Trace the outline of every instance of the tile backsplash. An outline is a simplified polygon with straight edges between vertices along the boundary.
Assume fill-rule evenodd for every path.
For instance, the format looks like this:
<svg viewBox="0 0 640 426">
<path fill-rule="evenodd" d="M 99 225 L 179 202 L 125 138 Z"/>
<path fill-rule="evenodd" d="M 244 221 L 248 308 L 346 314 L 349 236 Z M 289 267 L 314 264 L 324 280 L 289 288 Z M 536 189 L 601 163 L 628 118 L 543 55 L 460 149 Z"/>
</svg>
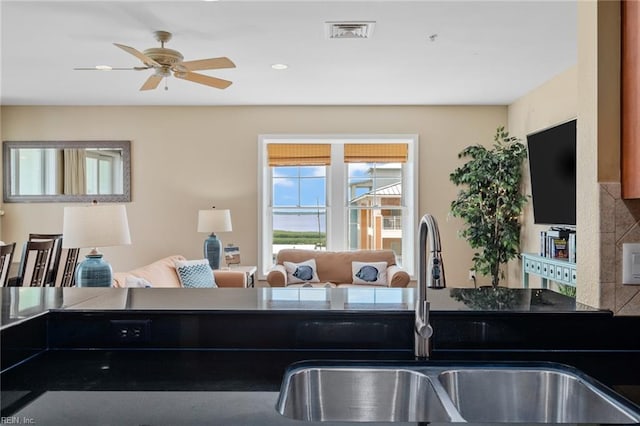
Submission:
<svg viewBox="0 0 640 426">
<path fill-rule="evenodd" d="M 618 181 L 611 183 L 600 183 L 600 254 L 600 307 L 610 309 L 617 315 L 640 315 L 640 286 L 622 285 L 622 243 L 640 243 L 640 200 L 622 200 L 621 195 L 621 185 Z"/>
</svg>

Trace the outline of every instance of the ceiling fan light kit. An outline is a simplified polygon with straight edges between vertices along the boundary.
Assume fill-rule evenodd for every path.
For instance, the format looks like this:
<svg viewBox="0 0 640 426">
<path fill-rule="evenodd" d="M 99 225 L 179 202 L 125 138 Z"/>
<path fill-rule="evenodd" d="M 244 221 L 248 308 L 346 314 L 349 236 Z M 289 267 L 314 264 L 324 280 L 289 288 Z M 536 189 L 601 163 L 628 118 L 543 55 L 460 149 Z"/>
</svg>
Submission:
<svg viewBox="0 0 640 426">
<path fill-rule="evenodd" d="M 173 77 L 220 89 L 224 89 L 231 85 L 231 81 L 193 72 L 193 71 L 231 68 L 235 68 L 235 64 L 227 57 L 222 57 L 184 61 L 184 57 L 179 51 L 167 48 L 163 45 L 172 38 L 172 33 L 165 31 L 155 31 L 154 34 L 157 40 L 161 43 L 160 47 L 150 48 L 140 51 L 132 47 L 116 43 L 114 45 L 139 59 L 144 65 L 143 67 L 123 68 L 118 69 L 137 70 L 154 69 L 154 74 L 149 77 L 141 87 L 141 91 L 156 89 L 163 78 Z M 100 70 L 115 69 L 107 66 L 101 66 L 92 68 L 75 68 L 79 70 L 98 69 Z"/>
</svg>

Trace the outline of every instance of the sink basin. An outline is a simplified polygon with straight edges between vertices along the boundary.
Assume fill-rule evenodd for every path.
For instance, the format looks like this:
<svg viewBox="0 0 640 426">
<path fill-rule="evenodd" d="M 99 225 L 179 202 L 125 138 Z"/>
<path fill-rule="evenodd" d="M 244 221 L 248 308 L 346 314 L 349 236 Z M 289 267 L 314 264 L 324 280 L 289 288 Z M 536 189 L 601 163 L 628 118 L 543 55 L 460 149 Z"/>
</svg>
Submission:
<svg viewBox="0 0 640 426">
<path fill-rule="evenodd" d="M 315 368 L 311 367 L 292 371 L 287 377 L 278 404 L 278 411 L 285 416 L 300 420 L 315 421 L 361 421 L 414 422 L 420 421 L 447 422 L 451 420 L 435 391 L 429 377 L 415 371 L 404 369 L 370 368 Z"/>
<path fill-rule="evenodd" d="M 614 423 L 625 424 L 638 422 L 639 418 L 618 403 L 612 395 L 585 379 L 565 371 L 546 368 L 498 368 L 457 369 L 440 373 L 439 380 L 463 418 L 470 422 L 503 423 Z"/>
<path fill-rule="evenodd" d="M 448 363 L 428 361 L 404 362 L 306 361 L 291 365 L 284 376 L 276 408 L 280 414 L 294 419 L 308 421 L 480 423 L 592 423 L 627 424 L 640 423 L 640 408 L 588 376 L 574 368 L 554 363 Z"/>
</svg>

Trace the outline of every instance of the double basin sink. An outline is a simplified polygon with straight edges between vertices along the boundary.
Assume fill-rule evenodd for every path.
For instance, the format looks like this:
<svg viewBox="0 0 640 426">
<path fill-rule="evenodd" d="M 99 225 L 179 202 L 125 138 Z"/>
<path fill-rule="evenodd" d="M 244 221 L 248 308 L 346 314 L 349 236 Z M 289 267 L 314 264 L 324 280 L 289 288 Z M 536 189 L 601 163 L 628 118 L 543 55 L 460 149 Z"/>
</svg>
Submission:
<svg viewBox="0 0 640 426">
<path fill-rule="evenodd" d="M 291 365 L 285 374 L 276 408 L 280 414 L 294 419 L 308 421 L 385 422 L 506 423 L 583 423 L 640 424 L 640 408 L 580 371 L 564 365 L 553 363 L 484 363 L 392 362 L 305 361 Z"/>
</svg>

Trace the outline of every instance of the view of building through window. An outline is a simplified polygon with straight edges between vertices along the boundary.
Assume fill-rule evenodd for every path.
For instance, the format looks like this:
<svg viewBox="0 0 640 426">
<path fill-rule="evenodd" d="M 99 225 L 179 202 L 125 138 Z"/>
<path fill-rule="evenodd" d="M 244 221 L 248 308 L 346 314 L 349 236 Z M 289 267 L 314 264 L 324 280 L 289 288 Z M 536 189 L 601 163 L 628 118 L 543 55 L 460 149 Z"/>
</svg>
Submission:
<svg viewBox="0 0 640 426">
<path fill-rule="evenodd" d="M 323 149 L 320 140 L 308 145 L 295 142 L 289 143 L 266 144 L 266 156 L 265 161 L 267 182 L 263 182 L 264 205 L 261 226 L 264 241 L 262 258 L 266 264 L 272 264 L 281 249 L 288 248 L 319 250 L 363 250 L 390 249 L 394 251 L 399 265 L 403 265 L 403 251 L 409 252 L 414 242 L 411 232 L 414 214 L 411 207 L 415 183 L 407 180 L 407 167 L 413 167 L 413 159 L 408 159 L 409 148 L 406 140 L 378 143 L 352 143 L 348 141 L 325 143 L 327 149 Z M 408 192 L 405 187 L 408 182 L 411 188 Z M 413 269 L 412 265 L 407 265 L 409 270 Z"/>
<path fill-rule="evenodd" d="M 349 250 L 368 249 L 392 249 L 399 258 L 402 254 L 402 165 L 398 163 L 349 163 L 347 184 L 348 228 L 347 241 Z M 326 249 L 327 237 L 327 189 L 326 166 L 290 166 L 288 167 L 273 167 L 272 176 L 273 212 L 273 255 L 283 248 Z"/>
<path fill-rule="evenodd" d="M 352 250 L 361 249 L 392 249 L 401 262 L 402 252 L 402 163 L 348 163 L 348 181 L 349 197 L 348 201 L 349 221 L 348 247 Z"/>
<path fill-rule="evenodd" d="M 393 249 L 399 257 L 402 253 L 402 168 L 400 163 L 349 163 L 348 168 L 348 246 L 349 250 L 368 249 Z M 327 183 L 325 166 L 273 167 L 273 225 L 273 254 L 283 248 L 326 249 L 327 211 L 326 199 Z"/>
</svg>

